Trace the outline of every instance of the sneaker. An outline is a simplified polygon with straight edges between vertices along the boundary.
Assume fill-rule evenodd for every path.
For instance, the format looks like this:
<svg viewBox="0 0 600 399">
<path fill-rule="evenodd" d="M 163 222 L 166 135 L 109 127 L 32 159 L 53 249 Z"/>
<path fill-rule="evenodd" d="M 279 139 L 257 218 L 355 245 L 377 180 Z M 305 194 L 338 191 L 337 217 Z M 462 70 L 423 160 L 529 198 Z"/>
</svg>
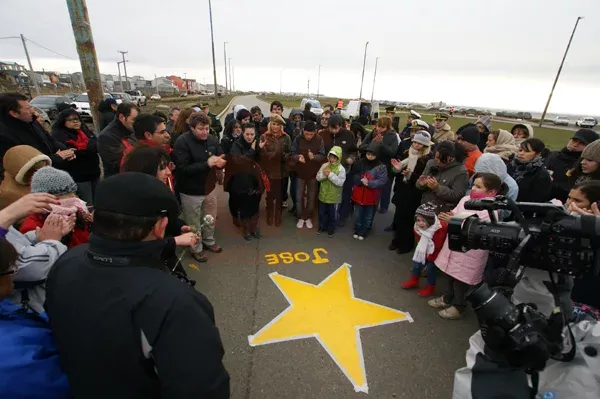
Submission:
<svg viewBox="0 0 600 399">
<path fill-rule="evenodd" d="M 356 234 L 354 234 L 353 237 L 354 239 L 358 239 L 360 237 Z"/>
<path fill-rule="evenodd" d="M 304 227 L 304 225 L 305 221 L 301 219 L 299 219 L 296 226 L 299 230 L 300 229 Z"/>
<path fill-rule="evenodd" d="M 394 243 L 393 242 L 388 246 L 388 250 L 392 251 L 396 251 L 398 248 L 398 246 Z"/>
<path fill-rule="evenodd" d="M 366 238 L 363 236 L 358 236 L 358 240 L 362 241 L 363 240 Z"/>
<path fill-rule="evenodd" d="M 288 204 L 287 201 L 283 201 L 282 204 L 282 208 L 287 208 Z"/>
<path fill-rule="evenodd" d="M 317 235 L 320 235 L 326 231 L 323 229 L 318 229 L 317 231 Z"/>
<path fill-rule="evenodd" d="M 454 306 L 451 306 L 450 308 L 444 309 L 439 312 L 438 313 L 439 316 L 447 320 L 454 320 L 459 319 L 463 316 L 462 315 L 458 309 Z"/>
<path fill-rule="evenodd" d="M 255 239 L 259 239 L 261 238 L 260 231 L 256 230 L 258 231 L 255 231 L 252 235 Z"/>
<path fill-rule="evenodd" d="M 202 250 L 201 252 L 191 252 L 191 256 L 197 261 L 201 263 L 204 263 L 208 261 L 208 259 Z"/>
<path fill-rule="evenodd" d="M 436 298 L 429 301 L 428 300 L 428 305 L 433 308 L 438 309 L 447 308 L 451 306 L 450 304 L 445 303 L 445 302 L 442 295 L 441 297 Z"/>
<path fill-rule="evenodd" d="M 305 222 L 306 226 L 308 229 L 312 229 L 313 227 L 313 225 L 311 219 L 307 219 Z"/>
</svg>

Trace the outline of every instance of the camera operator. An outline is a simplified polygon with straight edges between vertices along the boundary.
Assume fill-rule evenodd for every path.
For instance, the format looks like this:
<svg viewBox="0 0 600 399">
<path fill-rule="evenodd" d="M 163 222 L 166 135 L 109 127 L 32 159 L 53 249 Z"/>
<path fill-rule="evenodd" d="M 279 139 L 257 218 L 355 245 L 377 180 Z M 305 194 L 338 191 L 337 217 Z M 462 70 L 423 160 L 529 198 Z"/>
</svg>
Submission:
<svg viewBox="0 0 600 399">
<path fill-rule="evenodd" d="M 467 295 L 478 317 L 481 329 L 470 338 L 466 359 L 467 366 L 456 371 L 453 396 L 457 399 L 480 398 L 572 398 L 583 399 L 600 397 L 600 327 L 592 312 L 581 311 L 574 313 L 570 296 L 574 277 L 586 279 L 599 272 L 598 241 L 600 234 L 600 219 L 592 216 L 576 217 L 570 215 L 562 208 L 547 204 L 515 204 L 503 197 L 492 200 L 477 201 L 467 205 L 466 209 L 483 210 L 511 209 L 518 214 L 518 224 L 478 222 L 476 218 L 454 218 L 449 225 L 450 249 L 463 251 L 478 248 L 510 254 L 505 274 L 501 274 L 496 288 L 492 289 L 486 283 L 473 288 Z M 536 217 L 524 220 L 521 211 L 531 212 Z"/>
<path fill-rule="evenodd" d="M 72 248 L 56 262 L 47 279 L 46 308 L 64 369 L 67 374 L 74 397 L 94 399 L 175 398 L 199 398 L 214 399 L 229 398 L 229 376 L 222 363 L 224 351 L 215 323 L 213 307 L 205 296 L 169 273 L 161 258 L 165 243 L 164 234 L 170 209 L 178 208 L 175 197 L 168 187 L 156 177 L 136 172 L 126 172 L 108 178 L 99 183 L 96 192 L 93 230 L 89 243 Z"/>
</svg>

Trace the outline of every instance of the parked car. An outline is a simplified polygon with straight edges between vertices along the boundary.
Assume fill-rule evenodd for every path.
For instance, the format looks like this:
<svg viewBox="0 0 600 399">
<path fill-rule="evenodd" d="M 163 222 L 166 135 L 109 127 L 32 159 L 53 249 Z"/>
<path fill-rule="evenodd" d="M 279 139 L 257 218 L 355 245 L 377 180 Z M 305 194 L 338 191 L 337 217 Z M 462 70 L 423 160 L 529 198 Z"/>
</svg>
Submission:
<svg viewBox="0 0 600 399">
<path fill-rule="evenodd" d="M 559 125 L 568 126 L 570 121 L 568 117 L 561 116 L 557 116 L 553 121 L 554 125 Z"/>
<path fill-rule="evenodd" d="M 133 99 L 128 93 L 118 92 L 114 92 L 109 94 L 116 100 L 117 104 L 121 104 L 122 102 L 131 103 L 136 103 Z"/>
<path fill-rule="evenodd" d="M 158 94 L 154 94 L 149 98 L 152 100 L 161 100 L 161 96 Z"/>
<path fill-rule="evenodd" d="M 341 114 L 343 118 L 352 122 L 354 119 L 364 125 L 371 123 L 371 124 L 377 121 L 379 117 L 379 103 L 375 102 L 373 103 L 357 100 L 350 100 L 346 106 L 341 110 Z M 360 118 L 360 112 L 364 105 L 366 106 L 369 112 L 369 116 L 365 118 Z"/>
<path fill-rule="evenodd" d="M 532 117 L 531 113 L 527 112 L 518 112 L 517 115 L 517 119 L 523 119 L 528 120 L 532 119 Z"/>
<path fill-rule="evenodd" d="M 32 99 L 30 102 L 31 105 L 43 110 L 47 113 L 50 119 L 56 119 L 58 115 L 59 111 L 59 104 L 63 103 L 70 104 L 71 100 L 66 96 L 48 95 L 41 95 L 43 96 L 38 96 Z"/>
<path fill-rule="evenodd" d="M 75 98 L 71 104 L 75 107 L 76 111 L 83 117 L 90 117 L 92 116 L 89 102 L 89 98 L 87 93 L 82 93 Z M 114 98 L 110 93 L 104 93 L 104 99 Z"/>
<path fill-rule="evenodd" d="M 40 115 L 43 119 L 44 120 L 43 125 L 44 129 L 48 132 L 52 131 L 51 130 L 52 124 L 50 119 L 47 113 L 43 110 L 33 105 L 32 106 L 33 110 Z"/>
<path fill-rule="evenodd" d="M 137 90 L 128 90 L 130 91 L 125 91 L 126 94 L 129 94 L 132 98 L 132 102 L 136 103 L 139 107 L 144 106 L 148 103 L 146 97 L 141 91 Z"/>
<path fill-rule="evenodd" d="M 597 121 L 595 118 L 591 117 L 585 117 L 576 121 L 576 126 L 584 128 L 592 128 L 596 126 L 597 125 Z"/>
<path fill-rule="evenodd" d="M 188 95 L 188 93 L 186 92 L 184 92 L 180 94 L 180 97 L 187 97 Z"/>
<path fill-rule="evenodd" d="M 323 112 L 322 106 L 318 100 L 311 98 L 304 98 L 301 102 L 300 108 L 303 110 L 307 102 L 311 104 L 311 110 L 316 116 L 320 116 Z"/>
</svg>

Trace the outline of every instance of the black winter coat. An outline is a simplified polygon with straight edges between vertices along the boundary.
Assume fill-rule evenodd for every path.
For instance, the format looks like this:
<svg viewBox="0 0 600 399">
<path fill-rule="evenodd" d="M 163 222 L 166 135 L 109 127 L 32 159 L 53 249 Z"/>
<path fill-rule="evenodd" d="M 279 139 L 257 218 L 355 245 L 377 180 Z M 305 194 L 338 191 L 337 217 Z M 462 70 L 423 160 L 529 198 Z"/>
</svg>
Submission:
<svg viewBox="0 0 600 399">
<path fill-rule="evenodd" d="M 66 162 L 60 156 L 56 155 L 57 151 L 66 149 L 67 148 L 48 133 L 36 122 L 27 123 L 9 116 L 6 120 L 0 122 L 0 166 L 2 163 L 2 159 L 7 151 L 11 148 L 18 145 L 27 145 L 35 148 L 42 153 L 50 157 L 52 161 L 53 166 L 58 168 Z"/>
<path fill-rule="evenodd" d="M 380 153 L 378 154 L 378 158 L 386 167 L 388 171 L 388 177 L 390 180 L 393 179 L 393 175 L 391 172 L 391 159 L 396 156 L 397 151 L 399 146 L 397 133 L 393 130 L 389 130 L 384 132 L 382 141 L 380 143 Z M 362 155 L 366 153 L 367 149 L 373 138 L 373 132 L 370 132 L 364 139 L 359 148 Z"/>
<path fill-rule="evenodd" d="M 566 147 L 561 150 L 552 152 L 546 160 L 545 165 L 549 171 L 553 171 L 552 178 L 552 189 L 551 196 L 562 201 L 563 203 L 567 200 L 569 192 L 572 186 L 567 175 L 567 171 L 575 167 L 582 153 L 580 152 L 569 151 Z"/>
<path fill-rule="evenodd" d="M 208 160 L 212 155 L 221 156 L 223 152 L 216 138 L 209 134 L 206 140 L 200 140 L 190 131 L 180 135 L 176 142 L 174 150 L 177 175 L 177 187 L 180 193 L 197 196 L 208 195 L 214 190 L 216 183 L 216 168 L 208 166 Z"/>
<path fill-rule="evenodd" d="M 214 308 L 205 296 L 169 273 L 160 257 L 164 246 L 164 240 L 132 243 L 103 239 L 92 235 L 89 243 L 73 248 L 56 262 L 49 273 L 46 285 L 46 306 L 57 347 L 61 355 L 61 363 L 68 377 L 73 396 L 90 399 L 121 398 L 135 399 L 192 398 L 226 399 L 230 397 L 229 376 L 222 363 L 224 351 L 219 332 L 215 325 Z M 191 366 L 198 372 L 197 378 L 188 378 Z"/>
<path fill-rule="evenodd" d="M 517 199 L 517 202 L 528 202 L 545 203 L 552 199 L 551 197 L 552 187 L 552 181 L 548 172 L 543 166 L 530 173 L 526 173 L 520 181 L 516 181 L 519 187 L 519 191 Z M 514 177 L 514 171 L 512 163 L 507 166 L 509 176 Z"/>
<path fill-rule="evenodd" d="M 78 150 L 74 144 L 68 142 L 73 141 L 77 141 L 78 133 L 77 131 L 63 127 L 54 126 L 51 134 L 55 139 L 69 148 L 76 148 L 75 152 L 76 158 L 70 161 L 64 163 L 62 169 L 68 172 L 73 178 L 75 182 L 84 182 L 96 180 L 100 177 L 100 166 L 98 154 L 96 135 L 90 131 L 86 125 L 82 124 L 81 129 L 88 139 L 88 143 L 86 148 L 82 150 Z"/>
<path fill-rule="evenodd" d="M 116 117 L 100 134 L 98 137 L 98 152 L 102 158 L 104 173 L 104 178 L 106 178 L 119 173 L 121 162 L 125 148 L 123 142 L 124 138 L 135 142 L 135 139 L 132 134 L 132 131 L 128 130 Z"/>
<path fill-rule="evenodd" d="M 396 206 L 396 213 L 400 213 L 404 216 L 399 219 L 409 220 L 412 222 L 416 209 L 420 206 L 423 194 L 423 190 L 416 187 L 416 183 L 418 179 L 424 171 L 428 160 L 431 159 L 431 155 L 429 154 L 418 159 L 414 170 L 409 178 L 405 183 L 403 174 L 397 173 L 394 188 L 394 194 L 392 201 Z"/>
</svg>

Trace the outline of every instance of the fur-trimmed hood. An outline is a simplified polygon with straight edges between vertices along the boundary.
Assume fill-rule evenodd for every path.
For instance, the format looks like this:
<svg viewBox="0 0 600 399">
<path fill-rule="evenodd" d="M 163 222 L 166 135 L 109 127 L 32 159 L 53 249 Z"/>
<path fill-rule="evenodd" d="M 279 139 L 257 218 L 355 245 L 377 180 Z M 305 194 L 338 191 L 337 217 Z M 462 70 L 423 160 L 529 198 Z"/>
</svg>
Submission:
<svg viewBox="0 0 600 399">
<path fill-rule="evenodd" d="M 19 184 L 24 185 L 29 185 L 29 182 L 25 181 L 24 179 L 28 171 L 37 163 L 41 161 L 47 161 L 49 166 L 53 163 L 50 158 L 33 147 L 25 145 L 11 147 L 5 154 L 3 160 L 3 165 L 5 169 L 10 175 L 14 176 L 15 181 Z"/>
</svg>

